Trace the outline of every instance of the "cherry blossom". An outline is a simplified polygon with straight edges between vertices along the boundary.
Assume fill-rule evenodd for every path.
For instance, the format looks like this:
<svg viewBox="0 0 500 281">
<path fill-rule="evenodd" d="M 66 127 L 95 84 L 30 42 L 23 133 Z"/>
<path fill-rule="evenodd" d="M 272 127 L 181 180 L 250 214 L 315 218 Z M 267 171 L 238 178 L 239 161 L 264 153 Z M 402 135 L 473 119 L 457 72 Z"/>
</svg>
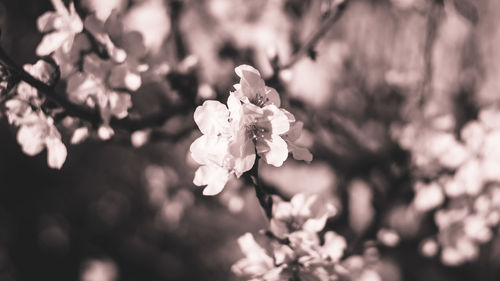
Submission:
<svg viewBox="0 0 500 281">
<path fill-rule="evenodd" d="M 70 50 L 73 44 L 75 36 L 83 30 L 83 23 L 82 21 L 76 12 L 74 3 L 70 2 L 69 11 L 65 6 L 62 0 L 51 0 L 52 4 L 55 8 L 54 12 L 50 11 L 45 13 L 38 18 L 37 22 L 37 26 L 40 32 L 47 33 L 43 38 L 36 50 L 37 56 L 45 56 L 50 54 L 60 48 L 67 52 Z"/>
<path fill-rule="evenodd" d="M 247 65 L 241 65 L 235 68 L 236 73 L 240 78 L 240 83 L 235 85 L 234 86 L 236 90 L 234 93 L 236 97 L 240 99 L 243 103 L 252 103 L 260 107 L 272 104 L 280 108 L 280 99 L 279 95 L 275 89 L 266 86 L 264 81 L 261 77 L 259 71 L 251 66 Z"/>
<path fill-rule="evenodd" d="M 230 93 L 227 102 L 227 106 L 217 101 L 207 100 L 195 110 L 194 119 L 203 135 L 193 142 L 190 149 L 192 158 L 202 166 L 196 171 L 194 183 L 200 186 L 207 185 L 204 191 L 204 195 L 213 195 L 219 193 L 224 187 L 231 173 L 238 177 L 252 168 L 258 156 L 271 165 L 280 167 L 288 157 L 290 151 L 296 159 L 311 161 L 312 157 L 308 150 L 293 143 L 300 137 L 302 123 L 296 121 L 293 115 L 287 111 L 278 107 L 280 103 L 279 96 L 275 90 L 266 86 L 257 70 L 247 65 L 236 67 L 236 72 L 241 78 L 237 91 Z"/>
<path fill-rule="evenodd" d="M 323 201 L 315 194 L 298 193 L 289 201 L 291 202 L 281 201 L 276 202 L 273 206 L 273 216 L 270 222 L 270 229 L 277 237 L 285 238 L 291 233 L 298 230 L 302 230 L 314 233 L 321 231 L 324 227 L 328 218 L 335 215 L 337 211 L 333 205 Z"/>
<path fill-rule="evenodd" d="M 14 124 L 20 126 L 17 135 L 17 140 L 25 154 L 32 156 L 39 154 L 44 148 L 47 148 L 47 162 L 49 167 L 56 169 L 60 169 L 64 163 L 67 155 L 67 151 L 65 145 L 62 143 L 60 134 L 55 126 L 52 118 L 39 111 L 35 113 L 26 102 L 18 99 L 12 99 L 7 102 L 6 105 L 8 112 L 9 121 Z"/>
<path fill-rule="evenodd" d="M 119 119 L 125 118 L 128 114 L 128 109 L 132 106 L 131 102 L 131 98 L 129 94 L 119 90 L 115 90 L 109 85 L 119 86 L 123 85 L 126 89 L 126 85 L 112 79 L 114 63 L 110 61 L 103 60 L 93 54 L 85 57 L 83 65 L 83 72 L 77 72 L 68 78 L 67 90 L 70 98 L 76 102 L 92 106 L 97 105 L 100 110 L 101 115 L 105 124 L 108 124 L 110 120 L 113 116 Z"/>
</svg>

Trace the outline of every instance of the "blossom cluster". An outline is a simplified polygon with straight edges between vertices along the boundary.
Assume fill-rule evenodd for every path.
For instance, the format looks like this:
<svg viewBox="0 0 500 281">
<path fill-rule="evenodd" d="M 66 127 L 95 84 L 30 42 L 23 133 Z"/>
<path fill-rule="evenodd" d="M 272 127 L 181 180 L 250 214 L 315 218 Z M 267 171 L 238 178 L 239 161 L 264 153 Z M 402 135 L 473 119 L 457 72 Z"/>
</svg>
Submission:
<svg viewBox="0 0 500 281">
<path fill-rule="evenodd" d="M 273 208 L 273 214 L 268 232 L 271 240 L 263 246 L 257 243 L 252 234 L 246 233 L 237 240 L 244 257 L 232 266 L 232 270 L 236 275 L 253 280 L 338 280 L 339 276 L 346 273 L 346 269 L 340 265 L 340 260 L 343 256 L 347 245 L 344 237 L 332 231 L 325 232 L 321 240 L 319 234 L 325 226 L 327 219 L 336 214 L 336 208 L 332 205 L 321 201 L 317 195 L 299 193 L 292 198 L 290 202 L 278 201 Z"/>
<path fill-rule="evenodd" d="M 500 209 L 499 192 L 500 177 L 497 168 L 500 164 L 500 152 L 498 145 L 500 138 L 500 111 L 494 107 L 485 107 L 479 111 L 477 120 L 472 120 L 466 123 L 461 129 L 458 137 L 452 132 L 429 128 L 422 129 L 411 123 L 402 129 L 399 140 L 402 147 L 411 151 L 413 163 L 425 179 L 416 181 L 414 186 L 415 194 L 412 205 L 415 210 L 422 213 L 435 210 L 434 219 L 438 228 L 438 232 L 435 238 L 429 238 L 422 243 L 422 253 L 428 256 L 436 255 L 441 247 L 440 256 L 443 263 L 449 265 L 459 265 L 477 258 L 479 254 L 479 246 L 491 240 L 493 235 L 492 230 L 500 224 Z"/>
<path fill-rule="evenodd" d="M 139 89 L 142 84 L 141 73 L 148 69 L 148 65 L 139 62 L 146 55 L 142 37 L 139 32 L 131 31 L 125 31 L 119 14 L 114 12 L 103 22 L 94 15 L 87 16 L 82 26 L 91 34 L 93 39 L 104 49 L 109 58 L 104 58 L 97 53 L 89 52 L 90 46 L 89 37 L 81 33 L 77 34 L 73 43 L 67 51 L 59 48 L 54 54 L 54 58 L 61 68 L 62 77 L 67 79 L 67 85 L 66 89 L 69 99 L 77 103 L 98 108 L 103 122 L 98 132 L 101 139 L 108 139 L 114 134 L 113 130 L 109 125 L 111 118 L 121 119 L 128 116 L 128 110 L 132 105 L 130 93 Z M 80 70 L 76 66 L 79 61 L 82 65 Z M 82 56 L 82 52 L 87 54 Z"/>
<path fill-rule="evenodd" d="M 141 74 L 148 69 L 148 65 L 140 63 L 146 54 L 141 33 L 125 30 L 120 15 L 116 12 L 111 13 L 104 22 L 92 14 L 81 20 L 72 1 L 67 8 L 62 0 L 51 0 L 54 10 L 42 14 L 37 21 L 37 28 L 44 35 L 36 50 L 37 55 L 46 58 L 32 65 L 26 64 L 24 68 L 32 77 L 46 84 L 49 88 L 55 89 L 60 78 L 65 80 L 67 98 L 75 104 L 95 108 L 99 111 L 102 122 L 97 135 L 102 139 L 108 139 L 115 133 L 109 125 L 111 118 L 121 119 L 128 116 L 128 110 L 132 106 L 130 93 L 139 89 L 142 83 Z M 67 152 L 53 118 L 61 110 L 55 110 L 46 104 L 46 100 L 35 87 L 21 81 L 17 86 L 15 95 L 5 103 L 9 122 L 19 127 L 17 138 L 25 153 L 29 155 L 37 154 L 46 147 L 48 152 L 48 167 L 60 169 L 65 161 Z M 89 124 L 79 121 L 72 125 L 74 131 L 71 143 L 78 143 L 89 135 Z"/>
<path fill-rule="evenodd" d="M 39 154 L 43 149 L 47 148 L 47 161 L 49 167 L 58 169 L 62 167 L 67 155 L 67 149 L 61 140 L 61 136 L 54 124 L 53 118 L 49 116 L 41 109 L 41 105 L 45 102 L 45 98 L 39 94 L 36 89 L 24 82 L 20 82 L 17 87 L 17 95 L 6 102 L 6 113 L 9 123 L 19 127 L 17 134 L 17 140 L 25 154 L 32 156 Z M 32 65 L 28 64 L 24 66 L 25 71 L 42 81 L 47 82 L 51 81 L 55 72 L 54 68 L 48 63 L 43 60 L 39 60 L 36 64 Z"/>
<path fill-rule="evenodd" d="M 218 101 L 208 100 L 195 110 L 194 119 L 203 135 L 194 141 L 190 148 L 192 158 L 201 165 L 196 172 L 194 182 L 197 186 L 208 186 L 203 190 L 204 195 L 216 195 L 223 189 L 231 174 L 239 177 L 245 172 L 251 170 L 258 156 L 267 163 L 279 168 L 287 158 L 290 152 L 296 160 L 312 161 L 312 155 L 306 148 L 299 146 L 296 142 L 299 138 L 303 127 L 303 123 L 295 119 L 294 115 L 280 107 L 280 97 L 276 90 L 267 86 L 256 69 L 247 65 L 241 65 L 234 70 L 240 78 L 240 83 L 234 85 L 235 91 L 230 93 L 227 102 L 227 106 Z"/>
</svg>

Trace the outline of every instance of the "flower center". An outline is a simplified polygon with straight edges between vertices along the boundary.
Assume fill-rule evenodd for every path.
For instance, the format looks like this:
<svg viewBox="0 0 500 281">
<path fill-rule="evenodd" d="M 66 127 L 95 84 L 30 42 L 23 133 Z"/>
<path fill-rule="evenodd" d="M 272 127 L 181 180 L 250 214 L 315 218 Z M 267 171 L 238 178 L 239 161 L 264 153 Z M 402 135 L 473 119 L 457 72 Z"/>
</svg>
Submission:
<svg viewBox="0 0 500 281">
<path fill-rule="evenodd" d="M 269 98 L 265 97 L 260 94 L 256 93 L 254 98 L 250 99 L 250 102 L 260 107 L 263 107 L 268 101 L 269 103 Z"/>
<path fill-rule="evenodd" d="M 251 123 L 246 127 L 248 139 L 249 138 L 255 141 L 259 139 L 261 139 L 265 138 L 265 134 L 269 131 L 266 128 L 258 126 L 255 121 Z"/>
</svg>

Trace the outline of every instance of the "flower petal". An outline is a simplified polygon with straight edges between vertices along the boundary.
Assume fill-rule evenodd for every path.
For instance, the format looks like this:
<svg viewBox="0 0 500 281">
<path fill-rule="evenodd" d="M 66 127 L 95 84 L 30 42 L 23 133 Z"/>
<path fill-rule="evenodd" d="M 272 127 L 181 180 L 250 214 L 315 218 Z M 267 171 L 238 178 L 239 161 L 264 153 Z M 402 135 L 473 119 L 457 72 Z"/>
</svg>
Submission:
<svg viewBox="0 0 500 281">
<path fill-rule="evenodd" d="M 127 93 L 118 93 L 113 91 L 109 91 L 108 94 L 108 109 L 111 115 L 115 116 L 116 118 L 121 119 L 125 118 L 128 114 L 128 110 L 132 105 L 131 96 Z"/>
<path fill-rule="evenodd" d="M 41 15 L 37 20 L 37 27 L 39 31 L 43 33 L 51 31 L 61 26 L 59 26 L 62 22 L 59 15 L 54 12 L 50 11 Z"/>
<path fill-rule="evenodd" d="M 190 148 L 191 156 L 198 164 L 203 165 L 216 164 L 223 167 L 223 162 L 227 155 L 228 143 L 226 139 L 220 137 L 204 135 L 197 139 L 191 144 Z"/>
<path fill-rule="evenodd" d="M 47 158 L 48 166 L 55 169 L 61 169 L 61 168 L 65 161 L 67 156 L 67 150 L 65 146 L 59 138 L 54 137 L 50 137 L 46 139 L 47 153 Z"/>
<path fill-rule="evenodd" d="M 274 104 L 275 106 L 280 107 L 280 97 L 278 93 L 274 88 L 268 87 L 266 85 L 265 90 L 266 97 L 268 100 L 268 102 L 266 102 L 266 105 L 270 104 Z"/>
<path fill-rule="evenodd" d="M 339 261 L 342 256 L 347 246 L 347 243 L 345 238 L 332 231 L 328 231 L 327 233 L 326 231 L 324 238 L 325 242 L 321 250 L 322 253 L 327 256 L 334 262 L 335 262 Z"/>
<path fill-rule="evenodd" d="M 206 165 L 198 168 L 195 174 L 194 178 L 193 183 L 198 186 L 202 186 L 207 185 L 203 191 L 203 195 L 211 196 L 220 193 L 223 189 L 229 178 L 229 172 L 225 169 L 221 167 L 213 165 Z"/>
<path fill-rule="evenodd" d="M 235 73 L 241 78 L 242 78 L 246 75 L 252 74 L 260 78 L 260 74 L 258 70 L 253 67 L 249 65 L 241 65 L 235 68 Z"/>
<path fill-rule="evenodd" d="M 232 271 L 236 274 L 241 276 L 254 277 L 263 275 L 270 272 L 274 267 L 273 259 L 266 253 L 265 249 L 260 246 L 255 240 L 251 233 L 246 233 L 238 239 L 238 243 L 241 250 L 245 257 L 232 266 Z M 267 280 L 278 280 L 276 279 L 264 279 Z"/>
<path fill-rule="evenodd" d="M 246 136 L 246 130 L 240 130 L 232 141 L 229 145 L 229 151 L 233 159 L 232 167 L 237 177 L 239 177 L 245 172 L 251 169 L 255 163 L 256 156 L 255 153 L 255 147 L 251 139 Z"/>
<path fill-rule="evenodd" d="M 30 156 L 33 156 L 41 152 L 45 146 L 43 138 L 43 128 L 39 127 L 44 125 L 36 124 L 29 126 L 21 126 L 17 134 L 17 141 L 22 147 L 23 152 Z"/>
<path fill-rule="evenodd" d="M 265 82 L 261 77 L 259 72 L 254 68 L 248 65 L 241 65 L 235 68 L 236 73 L 240 78 L 240 84 L 241 88 L 240 90 L 244 97 L 248 97 L 251 100 L 258 96 L 256 95 L 265 96 Z M 242 99 L 241 95 L 239 99 Z"/>
<path fill-rule="evenodd" d="M 279 135 L 287 133 L 290 129 L 290 124 L 287 115 L 274 105 L 268 105 L 263 108 L 264 110 L 264 114 L 271 123 L 271 129 L 273 134 Z"/>
<path fill-rule="evenodd" d="M 287 158 L 288 156 L 288 148 L 286 143 L 280 136 L 276 135 L 271 135 L 272 138 L 264 140 L 269 148 L 269 150 L 262 155 L 264 159 L 267 163 L 276 167 L 280 167 Z"/>
<path fill-rule="evenodd" d="M 53 32 L 48 34 L 44 36 L 42 40 L 36 49 L 36 54 L 39 56 L 45 56 L 49 55 L 57 49 L 61 47 L 65 41 L 69 38 L 69 34 L 65 32 L 59 31 L 61 32 Z"/>
<path fill-rule="evenodd" d="M 229 129 L 229 124 L 228 119 L 229 115 L 229 111 L 225 105 L 217 101 L 208 100 L 203 103 L 203 106 L 198 106 L 194 114 L 194 119 L 200 130 L 203 134 L 214 135 L 222 134 L 226 133 Z"/>
<path fill-rule="evenodd" d="M 292 155 L 295 160 L 304 161 L 308 162 L 309 163 L 313 160 L 313 156 L 311 152 L 306 148 L 302 147 L 290 142 L 287 142 L 288 146 L 290 152 L 292 152 Z"/>
</svg>

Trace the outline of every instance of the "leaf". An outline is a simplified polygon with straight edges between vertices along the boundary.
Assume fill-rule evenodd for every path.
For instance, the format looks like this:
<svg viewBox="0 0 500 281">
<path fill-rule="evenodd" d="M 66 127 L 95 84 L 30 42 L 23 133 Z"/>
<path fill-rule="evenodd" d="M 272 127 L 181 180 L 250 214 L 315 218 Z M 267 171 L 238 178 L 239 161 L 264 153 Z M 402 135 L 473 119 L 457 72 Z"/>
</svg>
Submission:
<svg viewBox="0 0 500 281">
<path fill-rule="evenodd" d="M 479 20 L 479 18 L 477 9 L 473 1 L 469 0 L 454 0 L 453 2 L 455 7 L 458 12 L 472 23 L 476 25 Z"/>
</svg>

